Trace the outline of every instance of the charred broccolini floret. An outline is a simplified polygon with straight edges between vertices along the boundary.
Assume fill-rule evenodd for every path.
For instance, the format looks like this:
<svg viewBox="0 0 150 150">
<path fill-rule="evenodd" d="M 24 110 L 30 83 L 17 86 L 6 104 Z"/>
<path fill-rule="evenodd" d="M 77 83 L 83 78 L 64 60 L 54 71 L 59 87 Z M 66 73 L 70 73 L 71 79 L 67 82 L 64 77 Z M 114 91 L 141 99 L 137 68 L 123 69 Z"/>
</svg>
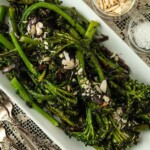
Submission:
<svg viewBox="0 0 150 150">
<path fill-rule="evenodd" d="M 0 68 L 7 76 L 11 81 L 12 85 L 16 91 L 27 104 L 30 107 L 35 109 L 55 125 L 61 128 L 71 137 L 75 137 L 76 139 L 85 143 L 85 145 L 89 145 L 101 150 L 124 150 L 133 144 L 137 144 L 139 140 L 139 131 L 149 126 L 150 120 L 150 101 L 150 85 L 140 84 L 135 80 L 130 78 L 130 68 L 116 54 L 112 53 L 101 44 L 107 37 L 103 35 L 97 36 L 97 29 L 100 24 L 94 21 L 88 21 L 77 12 L 75 8 L 70 8 L 60 5 L 62 3 L 58 0 L 48 0 L 41 2 L 30 0 L 22 0 L 18 1 L 12 0 L 8 0 L 11 7 L 0 7 L 0 10 L 5 9 L 6 11 L 0 11 L 0 23 L 5 24 L 5 16 L 7 11 L 11 21 L 12 27 L 12 31 L 9 35 L 9 29 L 4 25 L 0 30 Z"/>
</svg>

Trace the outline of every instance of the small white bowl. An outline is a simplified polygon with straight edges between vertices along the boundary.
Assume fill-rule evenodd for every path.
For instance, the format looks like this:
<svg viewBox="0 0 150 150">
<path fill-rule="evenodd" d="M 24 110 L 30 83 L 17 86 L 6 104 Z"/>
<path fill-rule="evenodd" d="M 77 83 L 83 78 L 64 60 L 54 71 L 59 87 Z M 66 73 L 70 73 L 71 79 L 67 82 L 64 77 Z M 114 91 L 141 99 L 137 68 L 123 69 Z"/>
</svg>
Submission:
<svg viewBox="0 0 150 150">
<path fill-rule="evenodd" d="M 131 0 L 131 5 L 127 8 L 129 9 L 125 9 L 127 10 L 121 12 L 120 10 L 120 13 L 113 13 L 107 12 L 101 9 L 98 4 L 97 1 L 99 0 L 92 0 L 92 5 L 95 12 L 101 17 L 105 19 L 112 20 L 117 20 L 123 17 L 124 17 L 128 16 L 131 11 L 133 7 L 135 7 L 138 2 L 138 0 Z"/>
<path fill-rule="evenodd" d="M 144 9 L 143 11 L 143 9 L 139 11 L 134 14 L 129 21 L 129 23 L 127 25 L 127 38 L 129 46 L 138 53 L 144 53 L 142 54 L 146 53 L 146 54 L 150 53 L 150 49 L 142 48 L 140 47 L 138 43 L 137 44 L 134 36 L 135 32 L 134 34 L 136 27 L 137 29 L 137 26 L 146 22 L 149 22 L 150 24 L 150 9 Z"/>
</svg>

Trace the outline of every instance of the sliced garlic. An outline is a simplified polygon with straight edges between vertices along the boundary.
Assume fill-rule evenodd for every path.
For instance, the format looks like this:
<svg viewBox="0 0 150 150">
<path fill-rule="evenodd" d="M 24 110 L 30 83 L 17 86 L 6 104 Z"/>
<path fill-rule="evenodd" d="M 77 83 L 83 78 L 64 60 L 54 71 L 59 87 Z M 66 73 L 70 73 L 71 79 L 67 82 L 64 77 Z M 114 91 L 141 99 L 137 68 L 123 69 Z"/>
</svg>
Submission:
<svg viewBox="0 0 150 150">
<path fill-rule="evenodd" d="M 66 60 L 69 61 L 70 61 L 69 53 L 65 51 L 63 53 L 64 55 Z"/>
<path fill-rule="evenodd" d="M 127 120 L 122 118 L 121 120 L 125 125 L 127 122 Z"/>
<path fill-rule="evenodd" d="M 75 65 L 73 58 L 72 60 L 67 60 L 63 59 L 62 62 L 63 66 L 64 64 L 64 69 L 69 69 L 67 70 L 72 69 L 73 69 Z"/>
<path fill-rule="evenodd" d="M 83 69 L 81 67 L 78 71 L 78 75 L 81 75 L 83 71 Z"/>
<path fill-rule="evenodd" d="M 41 28 L 43 28 L 43 23 L 42 22 L 38 22 L 37 24 L 36 22 L 36 27 Z"/>
<path fill-rule="evenodd" d="M 35 24 L 37 22 L 37 18 L 35 17 L 36 18 L 32 18 L 30 23 L 33 24 Z"/>
<path fill-rule="evenodd" d="M 48 42 L 46 41 L 44 41 L 44 45 L 48 45 Z"/>
<path fill-rule="evenodd" d="M 49 32 L 44 32 L 43 37 L 45 39 L 48 33 Z"/>
<path fill-rule="evenodd" d="M 28 32 L 32 35 L 34 35 L 36 31 L 36 29 L 35 25 L 32 25 L 30 29 L 30 32 Z"/>
<path fill-rule="evenodd" d="M 119 122 L 121 119 L 121 118 L 115 111 L 113 114 L 113 118 L 117 121 Z"/>
<path fill-rule="evenodd" d="M 103 98 L 106 103 L 109 103 L 110 99 L 108 96 L 104 95 Z"/>
<path fill-rule="evenodd" d="M 116 111 L 118 113 L 116 114 L 122 115 L 123 113 L 122 107 L 118 107 Z"/>
<path fill-rule="evenodd" d="M 63 52 L 62 54 L 61 52 L 59 55 L 59 58 L 63 58 L 64 56 Z"/>
<path fill-rule="evenodd" d="M 23 21 L 24 24 L 28 23 L 28 21 Z"/>
<path fill-rule="evenodd" d="M 71 86 L 69 85 L 67 85 L 67 89 L 70 93 L 71 89 Z"/>
<path fill-rule="evenodd" d="M 45 44 L 45 49 L 48 50 L 50 48 L 46 45 Z"/>
<path fill-rule="evenodd" d="M 100 93 L 101 93 L 101 90 L 99 86 L 97 85 L 95 85 L 96 91 Z"/>
<path fill-rule="evenodd" d="M 114 58 L 114 59 L 117 63 L 119 61 L 119 57 L 116 55 Z"/>
<path fill-rule="evenodd" d="M 115 51 L 113 54 L 112 52 L 112 56 L 111 54 L 110 58 L 113 58 L 117 55 Z"/>
<path fill-rule="evenodd" d="M 44 31 L 40 28 L 36 28 L 36 32 L 37 36 L 40 36 L 43 32 Z"/>
<path fill-rule="evenodd" d="M 78 94 L 78 91 L 75 91 L 73 94 L 74 96 Z"/>
<path fill-rule="evenodd" d="M 42 60 L 42 62 L 45 62 L 50 61 L 50 57 L 46 56 L 48 57 L 44 57 Z"/>
<path fill-rule="evenodd" d="M 108 81 L 104 80 L 101 82 L 100 89 L 103 93 L 106 93 L 107 89 L 107 82 Z"/>
<path fill-rule="evenodd" d="M 30 25 L 27 25 L 27 31 L 30 35 Z"/>
</svg>

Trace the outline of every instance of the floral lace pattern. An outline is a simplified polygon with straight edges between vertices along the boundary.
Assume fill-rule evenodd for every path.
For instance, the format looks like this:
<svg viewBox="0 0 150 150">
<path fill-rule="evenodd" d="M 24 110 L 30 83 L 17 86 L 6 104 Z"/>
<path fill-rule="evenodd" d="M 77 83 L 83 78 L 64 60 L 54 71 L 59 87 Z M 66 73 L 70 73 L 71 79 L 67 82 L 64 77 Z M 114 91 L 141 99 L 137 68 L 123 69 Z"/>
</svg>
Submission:
<svg viewBox="0 0 150 150">
<path fill-rule="evenodd" d="M 25 113 L 15 104 L 13 104 L 14 108 L 13 106 L 12 114 L 15 119 L 15 120 L 19 126 L 21 126 L 24 130 L 30 134 L 32 142 L 36 144 L 37 145 L 39 150 L 60 150 L 60 148 L 50 139 L 47 136 L 29 117 L 27 117 Z M 11 140 L 14 143 L 22 150 L 31 150 L 28 146 L 27 144 L 21 136 L 17 130 L 15 126 L 13 126 L 8 122 L 5 121 L 1 122 L 0 120 L 0 125 L 1 125 L 5 128 L 7 135 Z M 13 150 L 15 149 L 11 146 L 12 145 L 7 143 L 9 142 L 5 142 L 6 140 L 2 143 L 0 143 L 0 150 Z M 8 98 L 5 93 L 3 93 L 0 89 L 0 96 L 4 99 L 8 99 Z"/>
<path fill-rule="evenodd" d="M 139 0 L 135 8 L 134 7 L 130 14 L 130 16 L 128 16 L 125 18 L 120 18 L 120 19 L 116 21 L 108 20 L 103 19 L 120 37 L 127 43 L 127 37 L 126 35 L 127 31 L 127 27 L 126 27 L 129 21 L 131 15 L 132 17 L 136 11 L 141 11 L 142 9 L 149 8 L 150 6 L 150 0 Z M 138 54 L 143 61 L 148 65 L 150 66 L 150 55 L 144 54 Z M 91 1 L 93 0 L 84 0 L 92 9 L 92 6 Z"/>
</svg>

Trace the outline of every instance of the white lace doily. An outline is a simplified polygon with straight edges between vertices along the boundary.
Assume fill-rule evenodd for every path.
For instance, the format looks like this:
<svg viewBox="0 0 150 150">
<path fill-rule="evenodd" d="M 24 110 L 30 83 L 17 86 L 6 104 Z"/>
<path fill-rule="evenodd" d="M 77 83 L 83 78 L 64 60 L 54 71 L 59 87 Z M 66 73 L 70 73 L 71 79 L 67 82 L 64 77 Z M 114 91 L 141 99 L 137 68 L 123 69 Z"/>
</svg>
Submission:
<svg viewBox="0 0 150 150">
<path fill-rule="evenodd" d="M 120 19 L 116 21 L 102 19 L 120 36 L 127 44 L 126 32 L 127 34 L 127 28 L 126 28 L 128 21 L 129 23 L 130 17 L 129 15 L 128 17 Z M 147 8 L 150 8 L 150 0 L 139 0 L 138 4 L 137 4 L 136 8 L 135 8 L 132 10 L 130 15 L 133 16 L 136 10 L 137 11 Z M 146 64 L 150 66 L 150 55 L 144 54 L 138 54 L 141 58 L 142 59 L 143 59 L 145 63 L 146 61 Z M 92 9 L 92 5 L 91 1 L 93 0 L 84 0 Z"/>
<path fill-rule="evenodd" d="M 16 122 L 22 127 L 31 135 L 31 139 L 33 143 L 34 143 L 38 146 L 38 150 L 60 150 L 60 149 L 53 141 L 49 139 L 37 125 L 29 118 L 26 115 L 15 103 L 12 112 L 12 114 L 15 119 Z M 31 150 L 20 135 L 16 128 L 15 127 L 15 126 L 10 125 L 10 123 L 5 121 L 3 122 L 0 121 L 0 125 L 2 125 L 6 130 L 8 136 L 20 149 L 21 150 Z M 0 144 L 0 150 L 14 150 L 13 148 L 9 147 L 7 142 L 3 142 L 5 143 Z M 0 95 L 4 100 L 8 99 L 8 98 L 0 89 Z"/>
</svg>

